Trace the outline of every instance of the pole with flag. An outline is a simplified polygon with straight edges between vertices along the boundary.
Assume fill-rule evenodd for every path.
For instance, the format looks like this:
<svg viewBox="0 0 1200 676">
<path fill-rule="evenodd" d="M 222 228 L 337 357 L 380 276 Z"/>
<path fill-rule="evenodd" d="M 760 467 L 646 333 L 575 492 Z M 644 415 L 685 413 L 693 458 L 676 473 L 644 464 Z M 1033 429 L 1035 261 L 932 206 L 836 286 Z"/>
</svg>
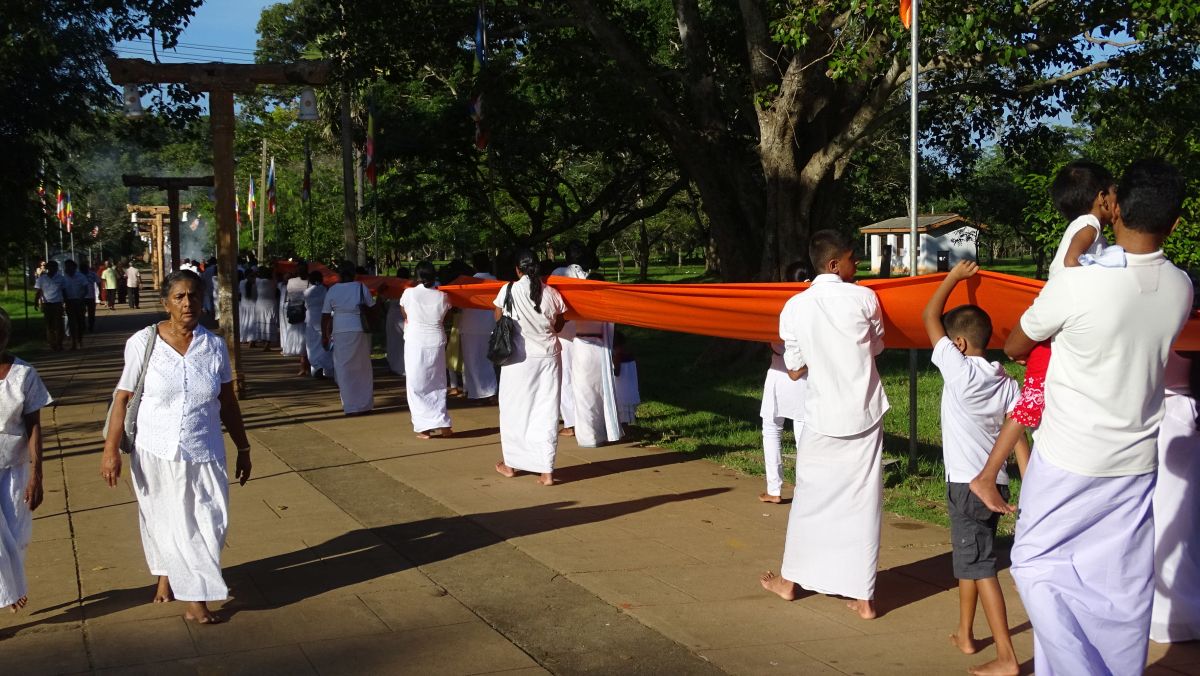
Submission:
<svg viewBox="0 0 1200 676">
<path fill-rule="evenodd" d="M 301 198 L 306 204 L 306 213 L 307 219 L 309 252 L 308 257 L 314 257 L 313 236 L 312 211 L 311 188 L 312 165 L 310 141 L 306 134 L 305 143 L 305 159 Z"/>
<path fill-rule="evenodd" d="M 254 213 L 257 205 L 256 205 L 253 175 L 249 179 L 249 183 L 247 201 L 247 214 L 251 229 L 251 246 L 253 246 L 253 239 L 254 233 L 253 229 L 254 221 Z"/>
<path fill-rule="evenodd" d="M 910 30 L 910 165 L 910 188 L 909 203 L 910 215 L 909 252 L 909 276 L 917 276 L 921 249 L 918 230 L 918 163 L 919 159 L 918 136 L 918 119 L 919 103 L 918 96 L 919 74 L 919 14 L 920 0 L 900 0 L 900 17 L 904 26 Z M 910 474 L 917 472 L 917 364 L 918 358 L 916 349 L 909 350 L 909 449 L 908 470 Z"/>
<path fill-rule="evenodd" d="M 66 230 L 69 236 L 71 255 L 73 260 L 75 256 L 73 230 L 73 209 L 69 190 L 66 195 L 65 218 L 65 222 Z"/>
</svg>

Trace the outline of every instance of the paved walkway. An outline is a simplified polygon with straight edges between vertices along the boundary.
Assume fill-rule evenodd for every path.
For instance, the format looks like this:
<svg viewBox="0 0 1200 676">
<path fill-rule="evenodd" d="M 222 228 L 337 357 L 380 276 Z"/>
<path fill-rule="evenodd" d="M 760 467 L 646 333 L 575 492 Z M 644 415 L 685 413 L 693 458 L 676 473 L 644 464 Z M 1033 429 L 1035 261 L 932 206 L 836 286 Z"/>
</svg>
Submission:
<svg viewBox="0 0 1200 676">
<path fill-rule="evenodd" d="M 329 382 L 290 378 L 296 365 L 276 352 L 244 351 L 250 391 L 242 404 L 254 447 L 254 480 L 231 488 L 232 520 L 224 563 L 233 598 L 220 610 L 229 623 L 199 627 L 181 620 L 181 604 L 151 605 L 152 580 L 144 566 L 127 472 L 117 490 L 103 486 L 98 474 L 101 422 L 120 367 L 123 337 L 154 319 L 149 311 L 100 311 L 99 333 L 82 353 L 31 355 L 59 403 L 46 419 L 45 503 L 37 512 L 29 561 L 31 600 L 25 612 L 0 616 L 0 660 L 4 673 L 224 673 L 577 674 L 957 674 L 994 653 L 963 657 L 946 642 L 958 612 L 946 530 L 894 516 L 885 517 L 878 587 L 880 619 L 861 622 L 836 599 L 813 595 L 789 604 L 763 593 L 756 579 L 761 570 L 778 569 L 788 508 L 757 503 L 761 482 L 703 460 L 634 444 L 582 450 L 568 439 L 559 446 L 560 485 L 544 489 L 527 476 L 506 481 L 491 470 L 499 455 L 496 409 L 459 406 L 452 411 L 457 438 L 419 442 L 413 436 L 400 381 L 376 365 L 376 414 L 348 420 L 340 415 L 336 390 Z M 1200 674 L 1200 646 L 1151 647 L 1152 672 Z M 1031 631 L 1007 572 L 1003 575 L 1018 654 L 1032 656 Z M 990 635 L 980 612 L 977 635 Z"/>
</svg>

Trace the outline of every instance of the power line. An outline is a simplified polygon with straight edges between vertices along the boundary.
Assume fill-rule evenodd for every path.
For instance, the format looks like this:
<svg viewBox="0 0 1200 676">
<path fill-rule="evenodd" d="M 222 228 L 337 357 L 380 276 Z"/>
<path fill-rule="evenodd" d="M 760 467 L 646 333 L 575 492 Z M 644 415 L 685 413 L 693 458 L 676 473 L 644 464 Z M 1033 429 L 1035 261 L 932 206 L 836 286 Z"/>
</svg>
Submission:
<svg viewBox="0 0 1200 676">
<path fill-rule="evenodd" d="M 254 54 L 257 50 L 251 49 L 223 46 L 200 44 L 202 43 L 177 42 L 176 45 L 181 47 L 190 48 L 207 51 L 219 51 L 249 54 Z M 153 43 L 157 44 L 153 39 L 143 37 L 129 39 L 130 42 Z"/>
<path fill-rule="evenodd" d="M 253 60 L 236 58 L 231 56 L 218 56 L 210 54 L 205 54 L 164 50 L 156 54 L 148 49 L 129 47 L 117 47 L 117 51 L 142 56 L 150 56 L 159 58 L 191 60 L 198 60 L 208 62 L 222 62 L 252 64 Z"/>
</svg>

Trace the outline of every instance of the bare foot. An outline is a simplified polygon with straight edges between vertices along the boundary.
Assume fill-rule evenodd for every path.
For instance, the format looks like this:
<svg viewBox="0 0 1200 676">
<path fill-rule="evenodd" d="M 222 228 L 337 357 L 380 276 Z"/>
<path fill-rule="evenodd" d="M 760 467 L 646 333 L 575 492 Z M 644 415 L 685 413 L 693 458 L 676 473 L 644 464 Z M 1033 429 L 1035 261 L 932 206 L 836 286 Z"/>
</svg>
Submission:
<svg viewBox="0 0 1200 676">
<path fill-rule="evenodd" d="M 573 427 L 566 427 L 559 431 L 559 436 L 566 437 L 571 437 L 575 436 L 575 432 Z"/>
<path fill-rule="evenodd" d="M 990 662 L 969 668 L 968 672 L 977 676 L 1018 676 L 1019 672 L 1019 666 L 1015 659 L 1007 661 L 998 659 Z"/>
<path fill-rule="evenodd" d="M 551 473 L 542 473 L 537 480 L 538 483 L 544 486 L 548 486 L 553 485 L 555 481 Z"/>
<path fill-rule="evenodd" d="M 960 638 L 960 634 L 949 634 L 949 641 L 964 654 L 975 654 L 978 650 L 974 638 L 968 634 Z"/>
<path fill-rule="evenodd" d="M 847 607 L 857 613 L 862 619 L 867 620 L 875 619 L 877 614 L 872 600 L 852 600 L 847 603 Z"/>
<path fill-rule="evenodd" d="M 439 436 L 443 438 L 451 438 L 454 436 L 453 429 L 449 427 L 444 427 L 446 428 L 442 428 Z"/>
<path fill-rule="evenodd" d="M 155 603 L 161 603 L 170 602 L 174 600 L 173 594 L 167 576 L 159 576 L 156 592 L 153 601 Z"/>
<path fill-rule="evenodd" d="M 513 478 L 516 474 L 516 472 L 505 464 L 503 461 L 496 463 L 495 468 L 498 473 L 508 478 Z"/>
<path fill-rule="evenodd" d="M 10 606 L 10 610 L 13 614 L 17 612 L 25 607 L 28 601 L 28 596 L 23 596 Z"/>
<path fill-rule="evenodd" d="M 768 591 L 776 594 L 783 599 L 787 601 L 793 601 L 796 597 L 796 587 L 794 583 L 780 576 L 776 576 L 773 572 L 768 571 L 760 577 L 760 582 L 763 588 Z"/>
<path fill-rule="evenodd" d="M 187 621 L 194 622 L 198 624 L 218 624 L 222 622 L 221 618 L 211 612 L 205 602 L 189 602 L 187 611 L 185 612 L 184 617 Z"/>
<path fill-rule="evenodd" d="M 758 496 L 759 501 L 765 503 L 780 504 L 782 501 L 780 496 L 775 495 L 771 495 L 767 493 L 763 493 Z"/>
<path fill-rule="evenodd" d="M 308 377 L 310 373 L 308 368 L 306 368 L 299 371 L 295 374 L 298 377 Z"/>
<path fill-rule="evenodd" d="M 416 434 L 416 438 L 422 440 L 428 440 L 432 438 L 428 433 L 422 432 Z"/>
</svg>

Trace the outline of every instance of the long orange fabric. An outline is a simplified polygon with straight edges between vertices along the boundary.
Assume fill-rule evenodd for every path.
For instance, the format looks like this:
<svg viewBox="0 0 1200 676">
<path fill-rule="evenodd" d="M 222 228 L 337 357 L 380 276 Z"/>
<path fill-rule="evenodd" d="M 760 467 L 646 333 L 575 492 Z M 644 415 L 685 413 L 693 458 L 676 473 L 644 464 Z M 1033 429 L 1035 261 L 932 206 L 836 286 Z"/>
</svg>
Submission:
<svg viewBox="0 0 1200 676">
<path fill-rule="evenodd" d="M 562 293 L 570 309 L 566 318 L 605 321 L 646 328 L 760 342 L 778 341 L 779 314 L 787 300 L 810 286 L 806 283 L 624 284 L 552 277 L 547 282 Z M 885 323 L 885 342 L 888 348 L 931 348 L 921 317 L 921 311 L 946 273 L 910 277 L 866 280 L 857 283 L 878 293 Z M 1044 285 L 1041 281 L 982 270 L 978 275 L 957 286 L 947 303 L 947 308 L 969 303 L 981 306 L 991 316 L 994 332 L 990 347 L 999 348 Z M 442 288 L 455 307 L 489 310 L 503 283 L 463 277 Z M 374 294 L 395 299 L 411 284 L 406 280 L 386 277 L 358 276 Z M 1200 350 L 1200 316 L 1194 312 L 1175 345 L 1176 350 Z M 327 284 L 337 282 L 337 274 L 316 263 L 311 267 L 322 271 Z M 281 262 L 278 268 L 287 271 L 294 269 L 294 264 Z"/>
</svg>

